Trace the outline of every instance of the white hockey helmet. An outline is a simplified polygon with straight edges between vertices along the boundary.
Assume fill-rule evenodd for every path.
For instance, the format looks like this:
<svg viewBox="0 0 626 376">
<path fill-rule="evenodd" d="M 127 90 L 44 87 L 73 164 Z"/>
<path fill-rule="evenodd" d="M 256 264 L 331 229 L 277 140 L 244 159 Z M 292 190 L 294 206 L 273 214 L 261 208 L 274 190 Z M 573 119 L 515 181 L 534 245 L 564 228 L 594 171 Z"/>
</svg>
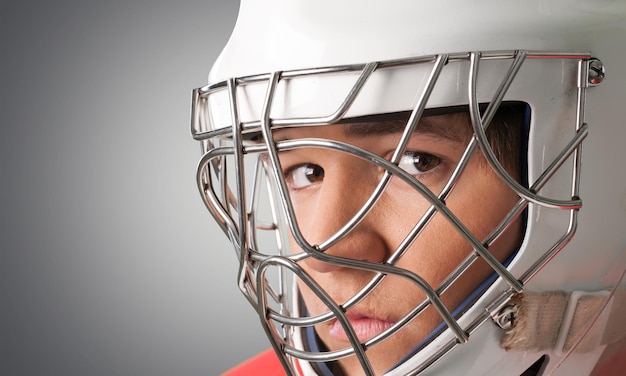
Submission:
<svg viewBox="0 0 626 376">
<path fill-rule="evenodd" d="M 517 375 L 529 372 L 564 375 L 589 375 L 607 345 L 623 339 L 625 307 L 623 278 L 626 267 L 626 183 L 623 162 L 626 158 L 623 90 L 626 86 L 626 4 L 618 1 L 557 0 L 499 1 L 365 1 L 243 0 L 234 33 L 211 71 L 208 85 L 193 91 L 192 135 L 203 144 L 203 155 L 198 168 L 198 186 L 207 207 L 231 241 L 240 260 L 239 285 L 257 313 L 286 370 L 292 374 L 322 374 L 335 371 L 328 364 L 346 357 L 356 357 L 366 374 L 375 374 L 367 353 L 433 305 L 441 316 L 442 325 L 386 372 L 390 375 L 420 374 Z M 383 179 L 360 210 L 338 232 L 326 240 L 311 245 L 301 233 L 277 154 L 306 146 L 353 154 L 379 166 L 390 176 L 401 178 L 431 205 L 429 213 L 445 216 L 474 251 L 437 286 L 396 265 L 412 241 L 403 242 L 384 263 L 340 259 L 324 253 L 358 226 L 387 187 Z M 394 158 L 383 158 L 332 140 L 301 139 L 278 141 L 271 135 L 278 129 L 339 124 L 382 114 L 406 113 L 407 130 L 412 130 L 425 113 L 461 107 L 469 110 L 474 132 L 467 150 L 480 149 L 496 174 L 519 196 L 519 202 L 487 238 L 477 239 L 446 205 L 446 198 L 463 168 L 463 159 L 443 192 L 432 192 L 403 173 Z M 409 278 L 428 297 L 398 323 L 374 338 L 358 340 L 345 313 L 379 286 L 382 279 L 391 275 Z M 525 117 L 521 179 L 512 178 L 494 154 L 485 131 L 500 106 L 522 102 L 527 110 Z M 300 265 L 309 258 L 373 272 L 369 284 L 347 301 L 333 301 Z M 459 307 L 445 307 L 439 296 L 478 259 L 492 267 L 495 275 Z M 493 257 L 488 246 L 516 218 L 524 219 L 523 241 L 506 262 Z M 336 319 L 344 326 L 352 347 L 336 350 L 317 346 L 313 326 Z M 315 291 L 328 307 L 327 314 L 310 315 L 299 298 L 302 284 Z M 429 224 L 428 213 L 415 221 L 414 236 Z"/>
</svg>

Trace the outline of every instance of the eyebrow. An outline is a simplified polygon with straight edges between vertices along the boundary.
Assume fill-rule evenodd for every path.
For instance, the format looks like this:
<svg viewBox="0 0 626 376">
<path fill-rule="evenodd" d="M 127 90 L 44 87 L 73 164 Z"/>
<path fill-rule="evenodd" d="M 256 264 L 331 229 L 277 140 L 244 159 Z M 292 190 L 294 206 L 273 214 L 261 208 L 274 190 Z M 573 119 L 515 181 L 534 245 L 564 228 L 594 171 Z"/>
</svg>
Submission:
<svg viewBox="0 0 626 376">
<path fill-rule="evenodd" d="M 452 114 L 427 116 L 421 118 L 415 128 L 414 133 L 429 134 L 450 140 L 456 142 L 461 142 L 465 141 L 471 136 L 472 132 L 468 116 L 462 113 L 456 113 Z M 403 131 L 407 127 L 408 118 L 404 120 L 392 120 L 357 122 L 344 124 L 343 132 L 346 136 L 363 137 L 374 137 L 384 135 L 399 133 Z"/>
</svg>

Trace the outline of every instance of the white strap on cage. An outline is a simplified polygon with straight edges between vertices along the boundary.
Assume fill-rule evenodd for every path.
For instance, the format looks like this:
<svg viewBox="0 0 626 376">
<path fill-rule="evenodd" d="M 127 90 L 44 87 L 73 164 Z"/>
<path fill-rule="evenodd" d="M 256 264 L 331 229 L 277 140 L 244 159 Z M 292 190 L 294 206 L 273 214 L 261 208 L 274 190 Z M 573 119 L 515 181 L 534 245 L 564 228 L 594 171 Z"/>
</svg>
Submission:
<svg viewBox="0 0 626 376">
<path fill-rule="evenodd" d="M 574 352 L 583 353 L 591 351 L 599 346 L 615 342 L 626 336 L 626 289 L 617 289 L 610 297 L 610 291 L 585 292 L 581 291 L 568 292 L 560 291 L 536 292 L 526 291 L 513 297 L 510 303 L 516 310 L 516 323 L 512 328 L 506 331 L 500 344 L 507 350 L 514 351 L 543 351 L 551 349 L 558 354 L 566 354 L 575 345 Z"/>
</svg>

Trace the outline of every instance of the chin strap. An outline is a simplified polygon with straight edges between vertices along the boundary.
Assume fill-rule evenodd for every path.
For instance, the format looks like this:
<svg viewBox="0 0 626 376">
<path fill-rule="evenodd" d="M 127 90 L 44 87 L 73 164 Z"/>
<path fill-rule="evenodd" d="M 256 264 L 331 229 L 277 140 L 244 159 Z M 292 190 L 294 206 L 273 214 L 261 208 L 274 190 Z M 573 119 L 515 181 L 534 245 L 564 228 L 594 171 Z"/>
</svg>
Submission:
<svg viewBox="0 0 626 376">
<path fill-rule="evenodd" d="M 529 351 L 538 352 L 552 349 L 558 354 L 565 354 L 571 351 L 579 353 L 589 352 L 599 346 L 616 342 L 626 336 L 626 287 L 611 291 L 586 292 L 582 291 L 567 292 L 561 291 L 534 292 L 528 291 L 513 296 L 509 306 L 516 312 L 514 326 L 506 331 L 500 344 L 508 351 Z"/>
</svg>

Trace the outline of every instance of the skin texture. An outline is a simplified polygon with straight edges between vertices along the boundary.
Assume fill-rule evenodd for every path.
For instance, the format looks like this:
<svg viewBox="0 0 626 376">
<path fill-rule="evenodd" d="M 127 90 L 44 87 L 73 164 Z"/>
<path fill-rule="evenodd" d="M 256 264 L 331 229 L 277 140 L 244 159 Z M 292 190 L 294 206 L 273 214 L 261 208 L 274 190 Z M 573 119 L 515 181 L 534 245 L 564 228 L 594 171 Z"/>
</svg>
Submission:
<svg viewBox="0 0 626 376">
<path fill-rule="evenodd" d="M 319 244 L 331 236 L 352 217 L 368 198 L 381 178 L 383 171 L 373 164 L 345 153 L 317 148 L 305 148 L 281 153 L 280 160 L 290 192 L 300 231 L 311 245 Z M 419 193 L 398 178 L 393 179 L 375 207 L 351 233 L 325 252 L 330 255 L 380 264 L 386 262 L 430 205 Z M 461 157 L 469 138 L 467 118 L 454 115 L 436 115 L 428 119 L 429 125 L 417 128 L 405 149 L 414 153 L 399 165 L 436 194 L 440 192 Z M 483 241 L 511 210 L 518 198 L 488 167 L 478 149 L 473 155 L 446 203 L 478 240 Z M 441 214 L 436 214 L 425 229 L 395 265 L 415 273 L 435 289 L 473 249 Z M 425 295 L 415 283 L 397 276 L 388 276 L 372 293 L 347 313 L 358 337 L 362 341 L 372 337 L 399 320 L 425 299 Z M 391 337 L 368 349 L 366 353 L 377 375 L 384 373 L 412 349 L 443 320 L 431 306 Z M 400 133 L 375 131 L 363 132 L 368 125 L 337 125 L 300 129 L 286 129 L 276 133 L 277 140 L 307 137 L 325 138 L 352 144 L 389 159 L 400 137 Z M 362 288 L 374 276 L 372 272 L 339 266 L 311 258 L 301 262 L 302 268 L 323 287 L 338 304 L 344 303 Z M 453 310 L 493 271 L 480 259 L 441 296 L 448 310 Z M 488 248 L 498 259 L 504 260 L 521 241 L 521 223 L 517 220 Z M 350 347 L 345 333 L 334 320 L 316 326 L 316 333 L 331 351 Z M 301 282 L 300 290 L 308 310 L 313 315 L 323 314 L 329 309 Z M 355 356 L 338 361 L 347 375 L 359 375 L 364 372 Z M 298 249 L 292 238 L 292 249 Z M 421 172 L 412 169 L 416 166 L 422 168 Z"/>
</svg>

